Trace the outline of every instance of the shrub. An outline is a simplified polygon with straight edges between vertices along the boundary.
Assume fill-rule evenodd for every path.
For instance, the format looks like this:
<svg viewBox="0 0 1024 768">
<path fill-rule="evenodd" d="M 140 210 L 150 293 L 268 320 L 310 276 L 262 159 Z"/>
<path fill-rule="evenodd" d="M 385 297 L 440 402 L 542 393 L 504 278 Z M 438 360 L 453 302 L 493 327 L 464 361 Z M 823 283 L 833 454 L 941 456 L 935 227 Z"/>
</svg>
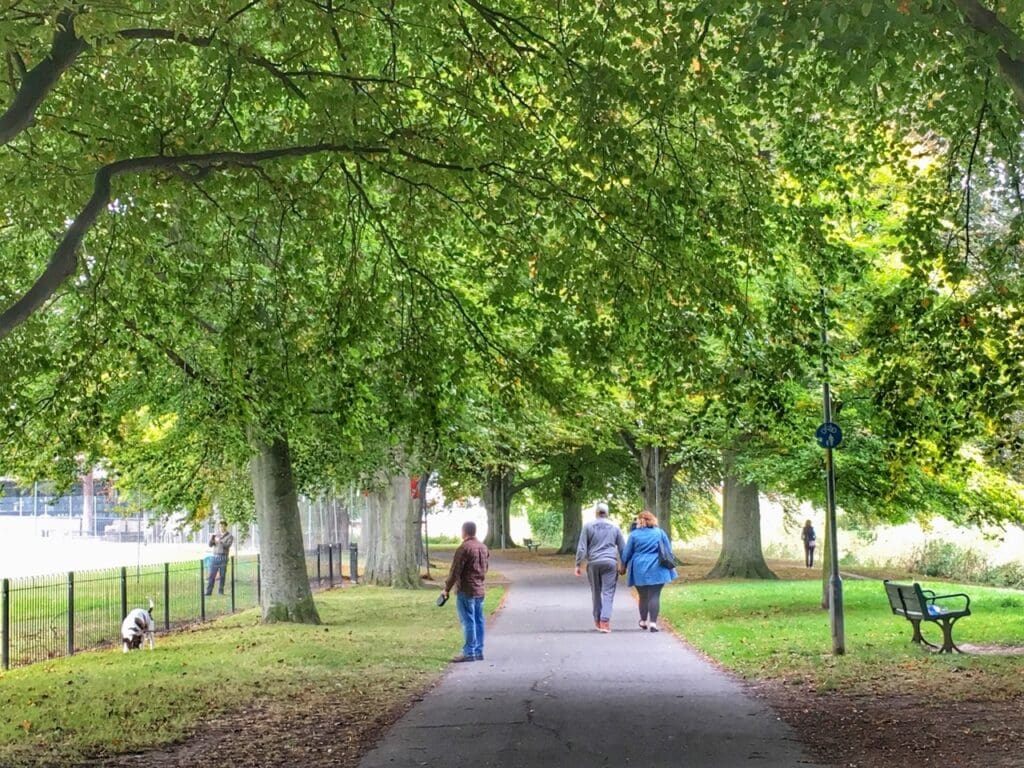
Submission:
<svg viewBox="0 0 1024 768">
<path fill-rule="evenodd" d="M 535 541 L 547 546 L 560 546 L 562 538 L 562 516 L 561 511 L 548 508 L 541 505 L 530 505 L 527 510 L 527 518 Z"/>
<path fill-rule="evenodd" d="M 1024 562 L 1016 561 L 989 568 L 985 576 L 985 582 L 994 586 L 1015 588 L 1016 589 L 1024 589 Z"/>
<path fill-rule="evenodd" d="M 907 566 L 912 572 L 927 576 L 975 582 L 983 582 L 990 569 L 984 556 L 972 549 L 963 547 L 951 542 L 930 540 L 913 552 Z"/>
</svg>

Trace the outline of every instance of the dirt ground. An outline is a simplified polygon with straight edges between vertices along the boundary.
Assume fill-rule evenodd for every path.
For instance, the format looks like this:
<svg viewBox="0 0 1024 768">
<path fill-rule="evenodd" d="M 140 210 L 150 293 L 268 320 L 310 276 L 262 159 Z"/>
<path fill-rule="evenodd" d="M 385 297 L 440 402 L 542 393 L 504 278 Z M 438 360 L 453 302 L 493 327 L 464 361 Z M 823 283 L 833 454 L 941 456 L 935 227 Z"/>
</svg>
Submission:
<svg viewBox="0 0 1024 768">
<path fill-rule="evenodd" d="M 205 764 L 226 768 L 332 768 L 355 766 L 361 757 L 378 742 L 387 728 L 423 696 L 424 690 L 398 707 L 383 711 L 370 700 L 361 699 L 358 691 L 341 698 L 312 692 L 308 697 L 270 704 L 260 704 L 204 725 L 186 742 L 143 753 L 104 759 L 84 764 L 82 768 L 188 768 Z"/>
<path fill-rule="evenodd" d="M 784 720 L 791 725 L 808 748 L 809 756 L 816 761 L 845 768 L 919 768 L 923 766 L 941 766 L 945 768 L 1021 768 L 1024 764 L 1024 699 L 1000 702 L 969 701 L 932 706 L 927 701 L 911 695 L 897 697 L 851 696 L 836 693 L 818 694 L 798 686 L 775 683 L 762 683 L 753 686 L 756 693 L 768 700 Z"/>
</svg>

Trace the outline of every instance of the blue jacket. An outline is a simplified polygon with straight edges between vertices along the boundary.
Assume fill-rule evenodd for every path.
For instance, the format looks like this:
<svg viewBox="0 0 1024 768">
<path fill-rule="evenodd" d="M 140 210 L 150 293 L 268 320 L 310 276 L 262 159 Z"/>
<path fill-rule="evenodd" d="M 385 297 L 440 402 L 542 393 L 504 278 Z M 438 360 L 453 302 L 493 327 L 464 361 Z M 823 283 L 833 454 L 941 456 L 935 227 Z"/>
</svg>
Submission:
<svg viewBox="0 0 1024 768">
<path fill-rule="evenodd" d="M 670 548 L 670 542 L 665 532 L 659 528 L 637 528 L 630 535 L 622 555 L 622 560 L 627 569 L 627 586 L 649 586 L 671 582 L 677 575 L 674 569 L 665 568 L 660 565 L 657 544 L 661 541 Z"/>
</svg>

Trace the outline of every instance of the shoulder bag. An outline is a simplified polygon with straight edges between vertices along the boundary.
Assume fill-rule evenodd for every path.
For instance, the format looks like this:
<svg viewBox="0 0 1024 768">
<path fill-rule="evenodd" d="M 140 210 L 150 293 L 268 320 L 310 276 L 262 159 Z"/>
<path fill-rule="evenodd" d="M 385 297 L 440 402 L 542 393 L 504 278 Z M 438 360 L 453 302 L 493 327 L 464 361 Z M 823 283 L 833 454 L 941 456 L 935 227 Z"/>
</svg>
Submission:
<svg viewBox="0 0 1024 768">
<path fill-rule="evenodd" d="M 674 569 L 679 566 L 679 562 L 674 555 L 670 547 L 666 542 L 664 537 L 659 537 L 658 546 L 658 555 L 659 563 L 663 568 Z"/>
</svg>

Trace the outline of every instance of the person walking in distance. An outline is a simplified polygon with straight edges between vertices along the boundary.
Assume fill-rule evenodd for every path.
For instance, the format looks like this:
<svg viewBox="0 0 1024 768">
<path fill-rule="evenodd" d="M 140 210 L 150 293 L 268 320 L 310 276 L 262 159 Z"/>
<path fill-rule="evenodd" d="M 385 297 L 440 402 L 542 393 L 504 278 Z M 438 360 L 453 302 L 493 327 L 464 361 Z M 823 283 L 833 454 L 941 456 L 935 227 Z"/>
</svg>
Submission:
<svg viewBox="0 0 1024 768">
<path fill-rule="evenodd" d="M 476 538 L 476 524 L 470 520 L 461 525 L 462 543 L 455 552 L 442 595 L 446 600 L 453 587 L 457 588 L 457 612 L 464 631 L 464 643 L 462 654 L 453 658 L 453 662 L 483 661 L 484 631 L 485 622 L 483 605 L 485 592 L 484 580 L 489 566 L 489 553 L 487 547 Z"/>
<path fill-rule="evenodd" d="M 814 556 L 816 545 L 816 533 L 813 527 L 811 520 L 807 519 L 802 530 L 801 537 L 803 542 L 805 554 L 805 563 L 808 568 L 813 567 L 814 561 Z"/>
<path fill-rule="evenodd" d="M 641 630 L 659 631 L 657 621 L 660 610 L 660 596 L 663 586 L 676 578 L 675 568 L 668 568 L 661 565 L 660 548 L 664 547 L 671 552 L 671 543 L 666 533 L 658 527 L 657 518 L 648 510 L 644 510 L 637 518 L 638 527 L 631 533 L 622 556 L 623 565 L 627 575 L 627 585 L 637 589 L 639 600 L 639 626 Z"/>
<path fill-rule="evenodd" d="M 581 533 L 576 554 L 575 575 L 580 577 L 582 561 L 587 560 L 587 573 L 592 595 L 594 624 L 598 631 L 605 633 L 610 632 L 610 620 L 617 583 L 619 557 L 626 545 L 620 528 L 608 519 L 608 505 L 602 501 L 596 508 L 596 518 L 585 525 Z"/>
<path fill-rule="evenodd" d="M 211 596 L 218 573 L 220 578 L 219 589 L 219 594 L 223 595 L 225 589 L 226 573 L 230 547 L 233 543 L 233 535 L 229 532 L 227 521 L 220 520 L 218 529 L 210 538 L 209 545 L 213 550 L 208 579 L 205 591 L 206 596 Z"/>
</svg>

